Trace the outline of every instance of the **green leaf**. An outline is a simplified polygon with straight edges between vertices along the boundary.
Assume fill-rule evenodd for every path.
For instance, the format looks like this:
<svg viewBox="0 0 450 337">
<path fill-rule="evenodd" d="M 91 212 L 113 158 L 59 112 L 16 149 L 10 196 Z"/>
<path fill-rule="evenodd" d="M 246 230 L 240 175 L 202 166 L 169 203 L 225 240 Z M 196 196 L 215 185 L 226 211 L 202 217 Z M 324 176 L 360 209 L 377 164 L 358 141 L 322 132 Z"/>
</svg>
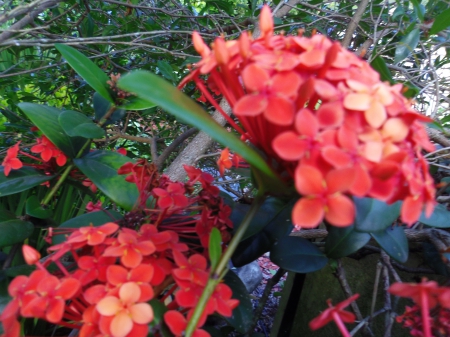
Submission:
<svg viewBox="0 0 450 337">
<path fill-rule="evenodd" d="M 408 245 L 408 241 L 404 232 L 404 228 L 400 226 L 396 226 L 388 228 L 381 232 L 375 232 L 371 233 L 372 237 L 376 240 L 383 250 L 394 259 L 402 263 L 407 262 L 409 250 Z"/>
<path fill-rule="evenodd" d="M 30 236 L 34 232 L 34 227 L 32 223 L 16 219 L 15 220 L 11 220 L 0 223 L 0 248 L 22 242 Z"/>
<path fill-rule="evenodd" d="M 396 64 L 400 62 L 406 58 L 413 52 L 417 45 L 420 39 L 420 29 L 416 28 L 409 33 L 405 36 L 399 41 L 395 51 L 395 56 L 394 63 Z"/>
<path fill-rule="evenodd" d="M 20 169 L 11 171 L 7 178 L 4 174 L 4 168 L 0 166 L 0 196 L 5 196 L 17 193 L 24 191 L 41 184 L 54 178 L 54 176 L 49 176 L 45 175 L 34 169 L 29 167 L 23 167 Z"/>
<path fill-rule="evenodd" d="M 239 304 L 233 311 L 233 315 L 230 317 L 222 317 L 240 333 L 244 333 L 251 327 L 253 316 L 253 309 L 251 301 L 248 293 L 245 286 L 241 280 L 233 271 L 229 271 L 224 278 L 224 283 L 228 285 L 231 289 L 233 294 L 232 298 L 239 300 Z"/>
<path fill-rule="evenodd" d="M 419 217 L 419 221 L 426 225 L 437 228 L 450 228 L 450 213 L 445 206 L 441 204 L 437 204 L 433 212 L 430 217 L 426 217 L 425 213 L 423 211 L 420 218 Z"/>
<path fill-rule="evenodd" d="M 210 234 L 209 243 L 209 254 L 211 265 L 211 270 L 214 270 L 220 259 L 222 251 L 221 245 L 222 239 L 220 231 L 216 228 L 214 227 L 211 232 Z"/>
<path fill-rule="evenodd" d="M 413 5 L 415 12 L 416 15 L 418 19 L 422 22 L 423 22 L 424 18 L 425 11 L 425 7 L 417 0 L 410 0 Z"/>
<path fill-rule="evenodd" d="M 26 214 L 27 214 L 36 218 L 42 219 L 46 219 L 51 217 L 53 212 L 51 211 L 53 210 L 43 208 L 37 196 L 36 195 L 32 195 L 27 199 L 26 204 Z"/>
<path fill-rule="evenodd" d="M 377 56 L 371 63 L 371 65 L 380 75 L 381 80 L 383 81 L 387 81 L 392 84 L 396 83 L 395 82 L 393 78 L 390 71 L 387 66 L 385 61 L 381 56 Z"/>
<path fill-rule="evenodd" d="M 436 34 L 440 32 L 450 26 L 450 8 L 437 15 L 429 31 L 430 36 L 431 35 Z"/>
<path fill-rule="evenodd" d="M 398 6 L 394 11 L 391 17 L 394 21 L 398 18 L 396 17 L 403 16 L 405 13 L 403 6 Z"/>
<path fill-rule="evenodd" d="M 309 241 L 299 237 L 291 236 L 285 236 L 274 244 L 270 252 L 270 257 L 271 261 L 286 270 L 298 273 L 307 273 L 316 271 L 322 269 L 327 264 L 328 259 L 324 253 L 317 247 Z"/>
<path fill-rule="evenodd" d="M 197 104 L 191 99 L 179 90 L 161 78 L 151 73 L 144 71 L 134 71 L 120 78 L 118 86 L 123 89 L 133 93 L 140 97 L 153 102 L 178 118 L 191 125 L 196 127 L 205 132 L 218 142 L 234 151 L 240 155 L 251 165 L 256 168 L 271 181 L 277 181 L 281 189 L 284 185 L 274 174 L 271 168 L 261 156 L 254 150 L 248 146 L 217 123 Z"/>
<path fill-rule="evenodd" d="M 98 211 L 84 214 L 80 216 L 71 219 L 61 224 L 58 228 L 71 228 L 76 229 L 82 227 L 86 227 L 91 224 L 94 226 L 100 226 L 108 222 L 116 222 L 124 217 L 118 212 L 109 210 L 108 211 L 104 210 L 105 211 Z M 59 235 L 52 236 L 52 243 L 55 245 L 61 243 L 65 240 L 65 236 L 63 234 Z"/>
<path fill-rule="evenodd" d="M 4 222 L 10 220 L 16 219 L 17 218 L 15 214 L 11 212 L 5 210 L 1 210 L 0 215 L 0 222 Z"/>
<path fill-rule="evenodd" d="M 163 337 L 171 337 L 173 336 L 164 321 L 164 313 L 168 311 L 167 307 L 157 299 L 152 299 L 149 303 L 151 306 L 153 310 L 154 317 L 151 323 L 150 324 L 150 328 L 152 332 L 159 331 L 159 332 L 162 336 Z M 154 333 L 150 336 L 158 335 Z"/>
<path fill-rule="evenodd" d="M 72 137 L 79 136 L 85 138 L 91 139 L 96 138 L 101 138 L 105 135 L 105 131 L 100 127 L 94 123 L 91 119 L 81 113 L 74 111 L 66 110 L 60 114 L 58 119 L 61 126 L 66 133 L 67 134 Z"/>
<path fill-rule="evenodd" d="M 118 110 L 133 110 L 137 111 L 144 110 L 152 108 L 156 106 L 157 105 L 152 102 L 148 101 L 138 97 L 132 97 L 125 103 L 119 107 L 118 106 Z M 114 117 L 114 112 L 113 115 Z"/>
<path fill-rule="evenodd" d="M 162 75 L 168 80 L 174 83 L 178 82 L 178 79 L 173 70 L 171 66 L 168 62 L 162 61 L 158 61 L 157 64 L 157 66 Z"/>
<path fill-rule="evenodd" d="M 75 165 L 108 197 L 113 201 L 126 210 L 131 210 L 136 203 L 139 195 L 136 185 L 125 181 L 125 175 L 120 175 L 116 172 L 121 166 L 128 162 L 133 162 L 130 158 L 115 152 L 102 150 L 92 152 L 79 159 L 74 160 Z"/>
<path fill-rule="evenodd" d="M 359 198 L 355 197 L 354 201 L 356 209 L 355 226 L 355 230 L 362 232 L 369 232 L 382 231 L 393 223 L 399 216 L 402 203 L 400 201 L 393 204 L 389 205 L 382 201 L 371 198 Z"/>
<path fill-rule="evenodd" d="M 52 143 L 69 157 L 74 158 L 86 141 L 84 138 L 76 137 L 70 137 L 65 133 L 58 120 L 62 111 L 52 107 L 31 103 L 21 103 L 17 105 L 27 116 Z"/>
<path fill-rule="evenodd" d="M 69 46 L 61 44 L 56 44 L 55 47 L 62 55 L 73 69 L 97 92 L 103 97 L 109 101 L 113 103 L 114 101 L 110 94 L 110 89 L 107 83 L 109 80 L 108 76 L 93 62 L 87 57 L 77 50 Z"/>
<path fill-rule="evenodd" d="M 340 228 L 332 226 L 329 227 L 328 234 L 325 245 L 325 251 L 326 255 L 330 258 L 339 258 L 347 256 L 355 252 L 364 246 L 370 239 L 370 234 L 356 231 L 354 225 L 351 226 Z"/>
<path fill-rule="evenodd" d="M 93 103 L 96 121 L 100 121 L 105 114 L 111 109 L 112 105 L 109 101 L 104 98 L 97 92 L 93 96 Z M 107 123 L 103 124 L 106 125 L 114 123 L 122 119 L 126 114 L 125 109 L 121 108 L 116 108 L 112 114 L 107 120 Z"/>
</svg>

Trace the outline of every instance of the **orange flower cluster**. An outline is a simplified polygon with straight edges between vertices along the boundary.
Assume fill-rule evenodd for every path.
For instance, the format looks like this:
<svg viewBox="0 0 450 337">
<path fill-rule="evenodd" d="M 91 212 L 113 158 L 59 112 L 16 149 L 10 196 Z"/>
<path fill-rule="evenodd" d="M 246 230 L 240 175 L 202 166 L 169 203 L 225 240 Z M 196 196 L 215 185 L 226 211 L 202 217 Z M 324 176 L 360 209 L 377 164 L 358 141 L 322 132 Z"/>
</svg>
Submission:
<svg viewBox="0 0 450 337">
<path fill-rule="evenodd" d="M 174 301 L 169 304 L 171 310 L 165 319 L 168 325 L 178 337 L 186 327 L 179 318 L 187 319 L 178 310 L 189 313 L 196 304 L 209 276 L 209 270 L 206 258 L 196 253 L 188 258 L 183 253 L 188 251 L 188 246 L 180 242 L 177 233 L 169 230 L 159 231 L 155 225 L 144 224 L 138 231 L 126 228 L 120 229 L 116 223 L 107 223 L 98 227 L 89 226 L 77 229 L 62 243 L 49 248 L 51 255 L 41 264 L 39 252 L 28 246 L 24 245 L 23 254 L 28 264 L 34 264 L 37 268 L 29 277 L 21 275 L 17 277 L 9 284 L 8 291 L 13 300 L 5 307 L 0 319 L 4 328 L 3 337 L 18 337 L 20 333 L 19 316 L 39 318 L 55 324 L 80 329 L 79 337 L 145 337 L 149 332 L 149 323 L 153 322 L 154 314 L 153 309 L 149 301 L 153 299 L 163 302 L 177 289 Z M 203 325 L 207 316 L 216 312 L 231 317 L 231 312 L 238 304 L 237 300 L 231 299 L 232 293 L 229 287 L 224 284 L 219 284 L 208 304 L 204 315 L 199 325 Z M 51 274 L 46 268 L 52 263 L 56 264 L 62 272 Z M 62 263 L 61 258 L 70 254 L 73 265 L 69 266 Z M 153 325 L 151 333 L 159 333 L 160 325 Z M 201 331 L 198 336 L 209 336 L 207 332 Z M 168 290 L 166 289 L 175 280 L 176 285 Z"/>
<path fill-rule="evenodd" d="M 202 58 L 179 86 L 194 81 L 205 99 L 224 114 L 230 124 L 247 140 L 264 152 L 273 168 L 281 174 L 285 172 L 294 180 L 297 191 L 303 196 L 293 208 L 293 222 L 297 227 L 314 228 L 325 218 L 330 224 L 341 227 L 353 224 L 355 209 L 351 196 L 376 198 L 388 203 L 403 200 L 401 215 L 403 221 L 410 225 L 418 219 L 424 208 L 428 216 L 433 211 L 435 188 L 421 150 L 433 151 L 434 147 L 430 142 L 422 123 L 431 120 L 412 109 L 412 102 L 403 96 L 401 83 L 393 86 L 381 81 L 379 74 L 366 62 L 322 35 L 302 36 L 302 31 L 296 36 L 275 35 L 272 17 L 268 6 L 263 6 L 260 19 L 261 38 L 253 39 L 245 31 L 238 40 L 226 41 L 220 36 L 212 45 L 212 50 L 205 44 L 198 33 L 193 34 L 194 46 Z M 239 125 L 221 110 L 214 93 L 220 93 L 228 102 L 239 121 Z M 225 168 L 230 165 L 229 161 L 222 161 Z M 206 84 L 203 75 L 210 75 Z"/>
<path fill-rule="evenodd" d="M 37 139 L 38 144 L 31 147 L 30 151 L 34 153 L 40 153 L 41 157 L 44 162 L 48 162 L 54 157 L 58 166 L 63 166 L 67 163 L 67 158 L 64 153 L 55 146 L 46 136 L 43 135 Z"/>
</svg>

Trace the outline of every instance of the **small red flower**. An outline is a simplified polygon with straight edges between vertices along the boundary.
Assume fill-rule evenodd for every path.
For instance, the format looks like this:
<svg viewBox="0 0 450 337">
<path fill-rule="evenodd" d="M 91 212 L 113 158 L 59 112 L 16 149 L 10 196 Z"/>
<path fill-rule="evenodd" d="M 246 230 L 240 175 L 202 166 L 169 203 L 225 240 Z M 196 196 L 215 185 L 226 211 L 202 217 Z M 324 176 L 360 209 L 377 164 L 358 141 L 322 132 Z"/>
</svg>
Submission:
<svg viewBox="0 0 450 337">
<path fill-rule="evenodd" d="M 93 212 L 100 211 L 104 208 L 102 208 L 102 203 L 99 199 L 95 204 L 91 201 L 87 203 L 86 207 L 86 211 L 89 212 Z"/>
<path fill-rule="evenodd" d="M 12 168 L 13 169 L 20 169 L 23 165 L 23 164 L 17 157 L 19 150 L 19 146 L 20 142 L 18 142 L 7 150 L 7 154 L 2 163 L 2 165 L 4 168 L 4 172 L 5 176 L 8 176 Z"/>
<path fill-rule="evenodd" d="M 226 148 L 225 149 L 221 151 L 221 153 L 220 157 L 217 162 L 217 163 L 221 176 L 225 175 L 224 174 L 225 169 L 230 169 L 232 166 L 232 162 L 230 159 L 230 155 L 229 150 L 230 149 Z"/>
<path fill-rule="evenodd" d="M 169 183 L 166 189 L 160 188 L 154 188 L 153 192 L 158 198 L 158 206 L 163 209 L 176 208 L 182 208 L 188 206 L 188 200 L 185 195 L 185 189 L 183 185 L 179 183 Z"/>
<path fill-rule="evenodd" d="M 67 163 L 67 158 L 64 153 L 55 146 L 47 137 L 44 135 L 37 139 L 38 144 L 31 147 L 30 151 L 34 153 L 40 153 L 41 157 L 44 162 L 48 162 L 51 158 L 55 158 L 58 166 L 63 166 Z"/>
<path fill-rule="evenodd" d="M 110 235 L 117 231 L 119 227 L 117 224 L 111 222 L 105 224 L 101 226 L 95 227 L 91 224 L 91 226 L 85 227 L 80 227 L 77 231 L 73 232 L 67 240 L 68 243 L 76 243 L 85 242 L 89 245 L 95 246 L 103 243 L 108 235 Z"/>
<path fill-rule="evenodd" d="M 187 321 L 185 317 L 179 312 L 174 310 L 169 310 L 164 315 L 164 320 L 173 334 L 177 337 L 184 336 L 184 332 L 187 326 Z M 193 333 L 193 337 L 210 337 L 210 334 L 203 330 L 198 329 Z"/>
</svg>

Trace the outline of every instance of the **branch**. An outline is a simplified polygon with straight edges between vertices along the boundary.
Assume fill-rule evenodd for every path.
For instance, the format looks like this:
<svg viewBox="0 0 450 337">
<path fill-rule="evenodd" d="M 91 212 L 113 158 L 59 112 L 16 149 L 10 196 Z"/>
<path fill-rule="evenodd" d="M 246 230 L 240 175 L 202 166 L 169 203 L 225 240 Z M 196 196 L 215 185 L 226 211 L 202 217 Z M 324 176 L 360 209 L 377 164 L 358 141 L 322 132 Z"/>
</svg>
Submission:
<svg viewBox="0 0 450 337">
<path fill-rule="evenodd" d="M 191 128 L 180 135 L 174 140 L 172 142 L 161 154 L 154 162 L 160 172 L 162 170 L 164 162 L 175 149 L 179 146 L 188 138 L 194 135 L 198 130 L 195 128 Z"/>
<path fill-rule="evenodd" d="M 351 19 L 347 29 L 343 40 L 342 41 L 342 45 L 344 48 L 348 48 L 352 39 L 354 33 L 358 24 L 362 17 L 369 3 L 369 0 L 361 0 L 361 1 L 352 19 Z"/>
</svg>

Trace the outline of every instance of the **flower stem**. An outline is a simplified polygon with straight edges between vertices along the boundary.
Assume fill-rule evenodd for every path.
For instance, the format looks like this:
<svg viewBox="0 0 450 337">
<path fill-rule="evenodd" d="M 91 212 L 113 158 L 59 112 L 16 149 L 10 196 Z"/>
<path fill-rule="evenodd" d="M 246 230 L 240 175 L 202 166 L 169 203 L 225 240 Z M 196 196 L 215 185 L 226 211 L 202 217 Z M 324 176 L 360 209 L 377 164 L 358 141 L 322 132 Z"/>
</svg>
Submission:
<svg viewBox="0 0 450 337">
<path fill-rule="evenodd" d="M 422 319 L 423 333 L 424 337 L 432 337 L 431 332 L 430 322 L 429 315 L 429 306 L 428 299 L 426 291 L 422 289 L 421 292 L 421 313 Z"/>
<path fill-rule="evenodd" d="M 334 321 L 341 333 L 343 337 L 351 337 L 345 325 L 342 321 L 338 313 L 337 312 L 333 312 L 332 314 L 333 318 Z"/>
<path fill-rule="evenodd" d="M 199 321 L 207 304 L 217 285 L 218 285 L 225 274 L 224 271 L 227 269 L 228 263 L 237 247 L 244 235 L 251 221 L 265 198 L 263 194 L 258 194 L 254 200 L 249 211 L 244 218 L 216 267 L 211 273 L 208 281 L 189 321 L 186 328 L 185 335 L 187 337 L 191 337 L 196 329 Z"/>
<path fill-rule="evenodd" d="M 74 165 L 73 163 L 66 167 L 60 178 L 50 191 L 46 196 L 41 203 L 41 205 L 48 205 L 52 198 L 58 190 L 68 176 L 71 170 L 73 169 Z"/>
</svg>

